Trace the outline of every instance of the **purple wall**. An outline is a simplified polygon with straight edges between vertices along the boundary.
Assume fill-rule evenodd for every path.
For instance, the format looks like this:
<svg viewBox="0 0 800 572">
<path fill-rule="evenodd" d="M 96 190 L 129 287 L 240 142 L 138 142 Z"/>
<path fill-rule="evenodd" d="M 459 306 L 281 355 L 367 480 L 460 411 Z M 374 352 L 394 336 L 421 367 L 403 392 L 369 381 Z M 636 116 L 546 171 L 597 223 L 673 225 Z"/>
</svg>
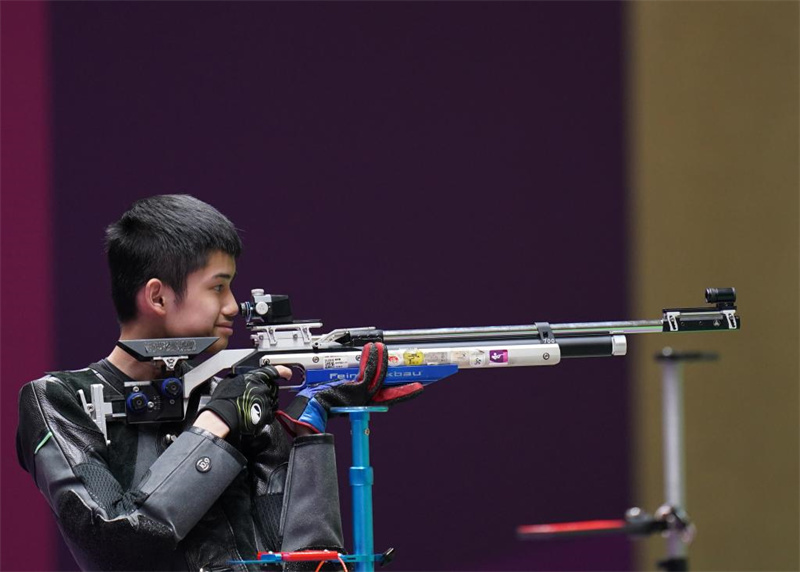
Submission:
<svg viewBox="0 0 800 572">
<path fill-rule="evenodd" d="M 56 361 L 61 368 L 80 367 L 110 352 L 116 333 L 102 249 L 103 228 L 137 198 L 161 192 L 187 191 L 220 207 L 243 231 L 246 248 L 236 283 L 241 299 L 252 286 L 292 295 L 296 316 L 323 318 L 327 328 L 364 325 L 393 328 L 624 319 L 626 271 L 622 37 L 622 5 L 612 3 L 52 3 L 56 324 Z M 373 421 L 372 456 L 375 469 L 376 548 L 397 547 L 396 570 L 627 569 L 631 563 L 626 540 L 523 543 L 513 537 L 517 524 L 620 516 L 628 504 L 627 392 L 625 360 L 570 361 L 558 367 L 486 373 L 466 371 Z M 346 422 L 336 422 L 344 490 L 349 452 Z M 242 331 L 234 345 L 248 343 Z"/>
</svg>

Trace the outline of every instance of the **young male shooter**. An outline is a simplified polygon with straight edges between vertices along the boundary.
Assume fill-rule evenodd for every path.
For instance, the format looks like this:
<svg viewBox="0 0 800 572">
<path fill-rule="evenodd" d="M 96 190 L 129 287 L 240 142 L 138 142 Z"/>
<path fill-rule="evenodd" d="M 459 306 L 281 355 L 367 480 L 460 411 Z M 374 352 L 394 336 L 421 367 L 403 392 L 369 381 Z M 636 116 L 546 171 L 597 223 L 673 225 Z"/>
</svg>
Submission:
<svg viewBox="0 0 800 572">
<path fill-rule="evenodd" d="M 252 559 L 258 550 L 343 549 L 332 436 L 324 432 L 330 407 L 396 403 L 421 392 L 419 384 L 382 390 L 388 356 L 382 343 L 364 347 L 359 376 L 353 383 L 337 382 L 302 392 L 285 411 L 277 411 L 277 378 L 290 376 L 289 369 L 268 367 L 214 381 L 201 407 L 199 391 L 194 393 L 184 422 L 144 424 L 108 423 L 108 441 L 82 405 L 80 390 L 88 397 L 91 384 L 102 383 L 105 401 L 123 396 L 125 381 L 151 381 L 164 376 L 154 362 L 139 362 L 117 346 L 108 357 L 79 370 L 54 372 L 25 385 L 19 395 L 18 459 L 48 501 L 72 554 L 83 570 L 205 570 L 246 569 L 229 561 Z M 113 296 L 123 339 L 218 336 L 210 352 L 226 348 L 238 307 L 230 288 L 242 246 L 233 224 L 213 207 L 188 195 L 165 195 L 137 201 L 106 233 Z"/>
</svg>

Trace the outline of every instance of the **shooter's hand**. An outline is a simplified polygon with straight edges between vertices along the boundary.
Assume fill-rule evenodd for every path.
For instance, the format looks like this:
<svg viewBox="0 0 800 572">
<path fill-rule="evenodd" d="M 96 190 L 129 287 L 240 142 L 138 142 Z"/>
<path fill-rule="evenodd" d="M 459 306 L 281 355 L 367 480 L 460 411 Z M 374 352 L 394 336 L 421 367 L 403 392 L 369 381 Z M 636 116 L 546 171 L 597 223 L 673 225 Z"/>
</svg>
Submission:
<svg viewBox="0 0 800 572">
<path fill-rule="evenodd" d="M 366 344 L 362 351 L 358 376 L 354 381 L 338 381 L 309 387 L 300 392 L 285 411 L 277 411 L 278 419 L 293 433 L 304 432 L 302 428 L 314 433 L 325 432 L 328 417 L 333 407 L 353 407 L 371 405 L 389 405 L 412 398 L 421 392 L 423 387 L 420 383 L 414 383 L 388 388 L 382 387 L 388 369 L 388 350 L 382 342 Z"/>
<path fill-rule="evenodd" d="M 282 372 L 270 365 L 241 375 L 225 378 L 217 385 L 208 404 L 202 408 L 195 424 L 201 426 L 208 418 L 203 418 L 203 414 L 208 411 L 215 413 L 229 428 L 229 437 L 235 438 L 241 435 L 251 435 L 273 420 L 278 402 L 278 387 L 276 380 L 280 377 L 292 374 L 289 370 Z M 219 431 L 211 431 L 219 435 Z"/>
</svg>

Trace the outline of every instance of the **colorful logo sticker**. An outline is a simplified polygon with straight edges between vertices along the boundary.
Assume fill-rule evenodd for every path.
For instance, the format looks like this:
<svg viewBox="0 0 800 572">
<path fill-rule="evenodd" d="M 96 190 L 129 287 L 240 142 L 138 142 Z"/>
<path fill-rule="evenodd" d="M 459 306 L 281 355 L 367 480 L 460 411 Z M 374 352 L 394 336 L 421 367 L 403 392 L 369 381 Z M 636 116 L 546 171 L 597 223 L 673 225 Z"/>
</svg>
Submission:
<svg viewBox="0 0 800 572">
<path fill-rule="evenodd" d="M 508 351 L 504 349 L 502 350 L 490 350 L 490 361 L 493 363 L 508 363 Z"/>
<path fill-rule="evenodd" d="M 403 356 L 404 364 L 409 366 L 416 365 L 422 365 L 424 362 L 424 354 L 422 351 L 414 349 L 416 350 L 408 350 L 404 352 Z"/>
<path fill-rule="evenodd" d="M 389 365 L 391 366 L 395 366 L 401 364 L 401 360 L 399 356 L 395 354 L 390 354 L 388 358 Z"/>
</svg>

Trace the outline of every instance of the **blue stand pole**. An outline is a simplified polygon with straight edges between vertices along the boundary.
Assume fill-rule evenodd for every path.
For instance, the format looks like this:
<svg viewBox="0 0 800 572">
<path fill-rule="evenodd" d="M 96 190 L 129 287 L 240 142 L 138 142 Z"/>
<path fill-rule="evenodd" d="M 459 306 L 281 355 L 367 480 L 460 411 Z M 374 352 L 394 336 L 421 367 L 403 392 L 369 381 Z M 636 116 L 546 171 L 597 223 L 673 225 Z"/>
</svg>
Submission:
<svg viewBox="0 0 800 572">
<path fill-rule="evenodd" d="M 351 407 L 333 408 L 331 412 L 340 413 L 348 413 L 350 417 L 352 445 L 352 464 L 349 475 L 352 492 L 354 554 L 357 558 L 355 568 L 356 572 L 374 572 L 374 552 L 372 486 L 374 481 L 373 470 L 369 463 L 369 421 L 370 413 L 384 412 L 388 411 L 388 407 L 373 406 L 375 407 Z"/>
</svg>

